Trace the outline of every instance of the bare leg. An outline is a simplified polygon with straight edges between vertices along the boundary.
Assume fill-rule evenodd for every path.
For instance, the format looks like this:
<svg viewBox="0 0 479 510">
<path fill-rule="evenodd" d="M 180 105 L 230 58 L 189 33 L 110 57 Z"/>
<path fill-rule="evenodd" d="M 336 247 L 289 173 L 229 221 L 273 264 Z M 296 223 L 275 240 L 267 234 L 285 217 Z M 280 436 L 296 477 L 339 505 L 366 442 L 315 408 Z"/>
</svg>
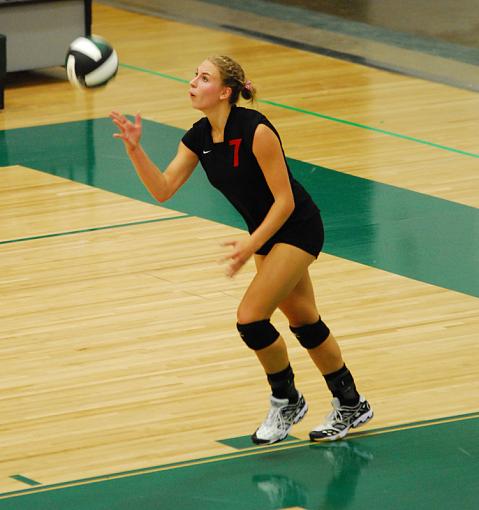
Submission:
<svg viewBox="0 0 479 510">
<path fill-rule="evenodd" d="M 245 324 L 270 318 L 275 309 L 292 291 L 301 279 L 314 257 L 293 246 L 284 244 L 276 244 L 267 256 L 261 257 L 261 263 L 257 265 L 257 273 L 247 290 L 238 308 L 237 317 L 239 323 Z M 286 344 L 281 336 L 271 345 L 255 352 L 259 360 L 268 374 L 279 372 L 287 367 L 289 362 Z"/>
<path fill-rule="evenodd" d="M 308 349 L 308 353 L 315 364 L 324 376 L 325 375 L 335 372 L 340 369 L 341 369 L 344 363 L 339 346 L 334 336 L 331 333 L 325 342 L 313 349 Z"/>
<path fill-rule="evenodd" d="M 285 244 L 276 244 L 267 256 L 263 257 L 261 264 L 257 266 L 257 273 L 247 290 L 239 306 L 237 314 L 238 323 L 245 325 L 269 319 L 276 308 L 294 289 L 313 260 L 313 256 L 293 246 Z M 289 364 L 287 349 L 283 339 L 280 335 L 270 346 L 255 352 L 267 375 L 268 382 L 272 391 L 271 406 L 266 419 L 257 429 L 251 437 L 252 441 L 256 444 L 269 444 L 280 441 L 287 436 L 292 426 L 300 421 L 305 415 L 308 409 L 307 404 L 301 393 L 296 390 L 294 383 L 294 373 Z M 271 338 L 275 338 L 276 334 L 274 330 Z"/>
<path fill-rule="evenodd" d="M 312 324 L 318 320 L 319 313 L 316 305 L 312 283 L 307 268 L 295 287 L 290 293 L 279 305 L 279 307 L 288 319 L 291 326 L 300 326 L 306 324 Z M 309 349 L 308 353 L 315 364 L 324 376 L 341 369 L 344 363 L 339 346 L 334 336 L 330 334 L 326 341 L 314 349 Z M 257 256 L 256 261 L 257 266 L 261 266 L 263 260 Z"/>
<path fill-rule="evenodd" d="M 263 349 L 255 351 L 257 357 L 267 374 L 272 374 L 277 373 L 285 369 L 289 365 L 289 361 L 287 349 L 284 339 L 280 336 L 273 344 Z"/>
</svg>

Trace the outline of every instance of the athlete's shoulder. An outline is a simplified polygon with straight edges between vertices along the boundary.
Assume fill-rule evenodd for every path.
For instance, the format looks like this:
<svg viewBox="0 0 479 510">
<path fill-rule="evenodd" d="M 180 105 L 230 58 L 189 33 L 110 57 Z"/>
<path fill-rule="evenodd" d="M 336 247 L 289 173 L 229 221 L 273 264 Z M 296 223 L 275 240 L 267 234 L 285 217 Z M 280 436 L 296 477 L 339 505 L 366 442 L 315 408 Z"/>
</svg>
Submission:
<svg viewBox="0 0 479 510">
<path fill-rule="evenodd" d="M 257 110 L 241 107 L 235 107 L 235 116 L 233 124 L 245 134 L 248 138 L 252 138 L 254 135 L 258 126 L 264 124 L 271 128 L 274 132 L 275 130 L 271 123 L 264 114 Z"/>
</svg>

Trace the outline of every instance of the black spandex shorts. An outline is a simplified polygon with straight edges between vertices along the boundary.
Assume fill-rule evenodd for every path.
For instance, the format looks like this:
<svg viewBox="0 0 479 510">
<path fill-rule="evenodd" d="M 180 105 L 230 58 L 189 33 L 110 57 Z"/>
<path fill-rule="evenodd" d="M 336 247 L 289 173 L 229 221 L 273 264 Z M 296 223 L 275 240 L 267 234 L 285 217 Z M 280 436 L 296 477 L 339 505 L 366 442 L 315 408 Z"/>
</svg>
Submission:
<svg viewBox="0 0 479 510">
<path fill-rule="evenodd" d="M 317 258 L 324 244 L 324 229 L 320 214 L 318 212 L 308 219 L 285 225 L 256 252 L 256 254 L 263 255 L 267 255 L 276 243 L 283 243 L 293 245 L 303 250 Z"/>
</svg>

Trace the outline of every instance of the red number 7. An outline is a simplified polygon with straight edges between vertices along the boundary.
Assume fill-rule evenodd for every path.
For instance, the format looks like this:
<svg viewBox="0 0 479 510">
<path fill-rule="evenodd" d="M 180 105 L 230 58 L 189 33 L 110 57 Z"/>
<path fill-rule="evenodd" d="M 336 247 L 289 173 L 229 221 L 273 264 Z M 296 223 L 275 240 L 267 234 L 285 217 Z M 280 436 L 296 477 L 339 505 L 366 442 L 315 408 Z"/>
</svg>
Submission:
<svg viewBox="0 0 479 510">
<path fill-rule="evenodd" d="M 241 137 L 238 139 L 233 139 L 229 141 L 229 145 L 230 145 L 234 146 L 234 160 L 233 165 L 235 168 L 239 166 L 239 148 L 242 141 Z"/>
</svg>

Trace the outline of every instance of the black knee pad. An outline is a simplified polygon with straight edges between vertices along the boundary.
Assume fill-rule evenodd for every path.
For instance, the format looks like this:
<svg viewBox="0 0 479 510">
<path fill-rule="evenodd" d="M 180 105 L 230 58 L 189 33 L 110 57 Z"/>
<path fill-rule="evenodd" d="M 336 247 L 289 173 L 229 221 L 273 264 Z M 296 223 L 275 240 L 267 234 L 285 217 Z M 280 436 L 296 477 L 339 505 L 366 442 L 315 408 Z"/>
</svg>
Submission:
<svg viewBox="0 0 479 510">
<path fill-rule="evenodd" d="M 266 348 L 275 342 L 279 336 L 279 332 L 274 327 L 268 319 L 245 324 L 237 323 L 237 328 L 241 337 L 248 347 L 254 350 L 258 350 Z"/>
<path fill-rule="evenodd" d="M 316 323 L 312 324 L 307 324 L 302 326 L 294 327 L 290 326 L 290 329 L 295 335 L 302 346 L 307 349 L 312 349 L 319 346 L 327 339 L 330 334 L 330 330 L 326 325 L 320 318 Z"/>
</svg>

